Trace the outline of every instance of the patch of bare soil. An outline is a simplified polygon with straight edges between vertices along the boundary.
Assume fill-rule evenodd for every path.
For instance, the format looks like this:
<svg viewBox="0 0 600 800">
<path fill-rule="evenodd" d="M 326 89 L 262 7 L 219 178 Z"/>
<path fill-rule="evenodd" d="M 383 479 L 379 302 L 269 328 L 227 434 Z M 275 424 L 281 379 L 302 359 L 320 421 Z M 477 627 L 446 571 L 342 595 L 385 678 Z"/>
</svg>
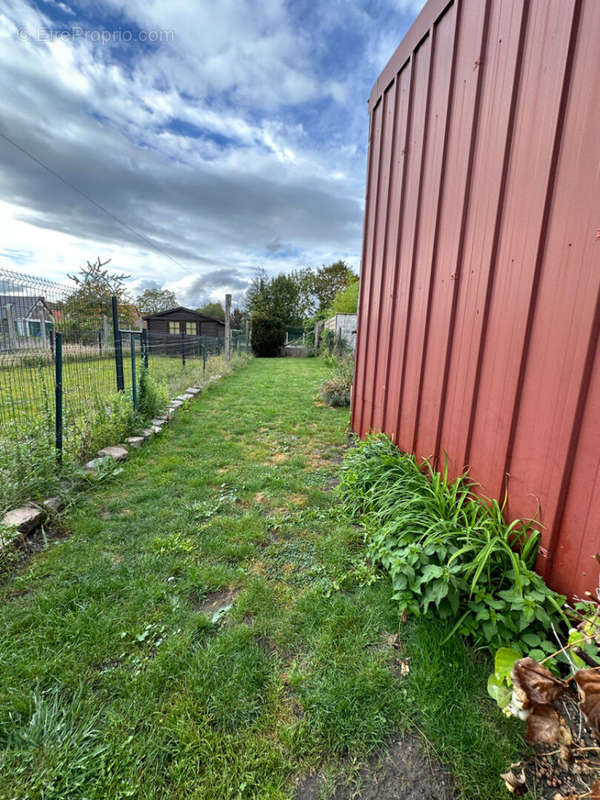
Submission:
<svg viewBox="0 0 600 800">
<path fill-rule="evenodd" d="M 343 782 L 336 786 L 331 796 L 332 800 L 405 800 L 450 800 L 454 795 L 454 784 L 452 776 L 446 771 L 440 763 L 424 754 L 422 745 L 417 736 L 410 736 L 402 740 L 392 743 L 384 756 L 372 760 L 359 771 L 358 780 L 350 784 Z M 319 800 L 319 794 L 325 782 L 324 776 L 317 774 L 304 779 L 297 783 L 294 800 Z"/>
<path fill-rule="evenodd" d="M 208 594 L 201 604 L 197 605 L 197 610 L 201 613 L 208 615 L 211 615 L 231 606 L 239 590 L 222 590 Z"/>
</svg>

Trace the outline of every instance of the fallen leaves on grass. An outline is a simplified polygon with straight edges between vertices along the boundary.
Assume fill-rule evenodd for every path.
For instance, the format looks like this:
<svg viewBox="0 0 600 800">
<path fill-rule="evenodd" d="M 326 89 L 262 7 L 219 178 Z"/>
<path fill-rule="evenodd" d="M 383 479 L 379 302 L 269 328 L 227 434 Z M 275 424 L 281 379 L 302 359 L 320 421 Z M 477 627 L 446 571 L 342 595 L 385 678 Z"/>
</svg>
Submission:
<svg viewBox="0 0 600 800">
<path fill-rule="evenodd" d="M 532 658 L 526 657 L 516 661 L 512 670 L 511 677 L 514 685 L 514 689 L 522 703 L 524 708 L 534 705 L 547 705 L 556 699 L 566 688 L 566 683 L 556 677 L 546 668 Z"/>
<path fill-rule="evenodd" d="M 581 708 L 586 718 L 596 737 L 600 737 L 600 675 L 597 670 L 591 669 L 577 671 L 574 676 L 579 691 Z"/>
</svg>

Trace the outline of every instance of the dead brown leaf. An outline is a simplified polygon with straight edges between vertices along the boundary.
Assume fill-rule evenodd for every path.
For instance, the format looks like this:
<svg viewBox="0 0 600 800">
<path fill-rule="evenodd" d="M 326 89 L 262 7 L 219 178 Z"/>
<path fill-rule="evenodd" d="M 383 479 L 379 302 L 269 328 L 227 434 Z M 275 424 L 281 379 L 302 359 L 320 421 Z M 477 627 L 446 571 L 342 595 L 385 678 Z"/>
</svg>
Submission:
<svg viewBox="0 0 600 800">
<path fill-rule="evenodd" d="M 516 660 L 511 673 L 515 691 L 526 709 L 534 705 L 547 705 L 557 698 L 566 688 L 566 683 L 555 677 L 552 673 L 533 658 L 528 657 Z"/>
<path fill-rule="evenodd" d="M 590 800 L 600 800 L 600 780 L 596 780 L 592 785 L 591 790 Z"/>
<path fill-rule="evenodd" d="M 600 739 L 600 675 L 598 671 L 593 669 L 578 670 L 574 676 L 579 692 L 581 709 L 597 739 Z"/>
<path fill-rule="evenodd" d="M 526 737 L 528 741 L 551 745 L 558 744 L 568 746 L 572 743 L 572 739 L 571 734 L 564 720 L 554 709 L 547 705 L 535 705 L 532 712 L 527 719 L 527 733 Z"/>
</svg>

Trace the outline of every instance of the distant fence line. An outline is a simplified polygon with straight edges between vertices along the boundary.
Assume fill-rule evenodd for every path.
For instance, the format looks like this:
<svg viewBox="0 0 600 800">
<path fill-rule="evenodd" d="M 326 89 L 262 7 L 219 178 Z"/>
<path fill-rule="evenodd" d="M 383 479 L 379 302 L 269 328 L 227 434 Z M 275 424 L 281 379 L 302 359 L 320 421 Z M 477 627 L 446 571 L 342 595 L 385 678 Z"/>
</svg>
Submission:
<svg viewBox="0 0 600 800">
<path fill-rule="evenodd" d="M 218 356 L 224 353 L 224 339 L 220 337 L 177 335 L 165 335 L 131 327 L 114 299 L 111 318 L 107 314 L 88 322 L 70 319 L 65 312 L 65 303 L 72 289 L 49 281 L 0 269 L 0 423 L 4 437 L 34 436 L 41 428 L 53 431 L 59 457 L 64 448 L 78 456 L 88 455 L 98 443 L 97 428 L 118 408 L 120 413 L 139 412 L 141 379 L 146 370 L 158 387 L 172 396 L 209 376 Z M 232 353 L 241 353 L 249 349 L 245 335 L 235 330 L 232 337 Z"/>
</svg>

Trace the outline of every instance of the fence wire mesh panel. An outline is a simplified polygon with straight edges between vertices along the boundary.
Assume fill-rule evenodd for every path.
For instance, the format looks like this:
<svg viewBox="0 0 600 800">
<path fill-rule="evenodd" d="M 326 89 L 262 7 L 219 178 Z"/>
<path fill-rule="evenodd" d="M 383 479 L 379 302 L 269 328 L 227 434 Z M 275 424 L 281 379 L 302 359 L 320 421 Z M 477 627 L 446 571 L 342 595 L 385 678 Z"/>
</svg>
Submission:
<svg viewBox="0 0 600 800">
<path fill-rule="evenodd" d="M 132 307 L 117 310 L 116 325 L 112 316 L 112 299 L 109 295 L 94 305 L 82 293 L 81 289 L 18 273 L 0 269 L 0 444 L 6 457 L 0 465 L 0 484 L 11 475 L 12 492 L 0 490 L 0 512 L 24 492 L 15 484 L 30 485 L 32 472 L 45 473 L 57 462 L 57 446 L 68 461 L 79 462 L 108 444 L 115 444 L 135 432 L 167 405 L 169 398 L 228 370 L 224 357 L 224 337 L 157 335 L 132 326 Z M 233 356 L 248 350 L 247 341 L 233 338 Z"/>
</svg>

